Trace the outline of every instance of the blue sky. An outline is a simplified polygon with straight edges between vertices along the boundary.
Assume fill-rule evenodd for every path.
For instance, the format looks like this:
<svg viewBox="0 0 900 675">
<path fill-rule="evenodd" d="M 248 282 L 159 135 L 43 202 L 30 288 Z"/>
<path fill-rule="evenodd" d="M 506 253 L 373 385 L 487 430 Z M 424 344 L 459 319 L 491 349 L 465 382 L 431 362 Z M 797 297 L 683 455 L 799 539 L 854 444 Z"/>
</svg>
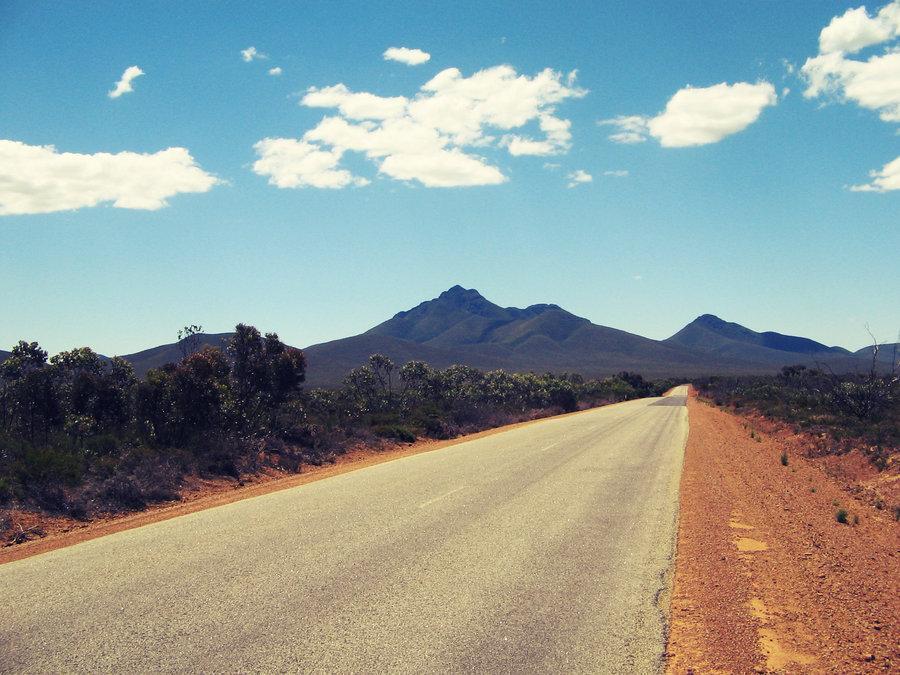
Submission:
<svg viewBox="0 0 900 675">
<path fill-rule="evenodd" d="M 867 343 L 866 322 L 880 339 L 893 341 L 900 326 L 900 177 L 900 99 L 898 3 L 859 10 L 857 3 L 575 3 L 564 9 L 549 3 L 118 3 L 0 3 L 0 252 L 0 349 L 26 337 L 54 351 L 87 344 L 105 354 L 126 353 L 173 340 L 179 326 L 195 322 L 216 333 L 248 321 L 298 346 L 355 334 L 458 283 L 508 307 L 550 301 L 599 323 L 662 339 L 707 311 L 758 330 L 777 330 L 855 349 Z M 398 119 L 437 139 L 433 150 L 419 152 L 413 131 L 381 136 Z M 390 46 L 423 50 L 430 59 L 415 66 L 382 57 Z M 131 65 L 144 72 L 116 99 L 108 94 Z M 404 107 L 435 96 L 426 120 Z M 471 129 L 457 131 L 456 104 L 471 114 Z M 396 104 L 406 111 L 396 119 L 372 110 Z M 429 86 L 419 89 L 451 67 L 459 70 Z M 536 144 L 520 154 L 514 138 Z M 350 98 L 352 92 L 402 99 Z M 631 130 L 631 144 L 609 139 Z M 343 125 L 325 133 L 323 117 Z M 243 58 L 250 45 L 266 58 Z"/>
</svg>

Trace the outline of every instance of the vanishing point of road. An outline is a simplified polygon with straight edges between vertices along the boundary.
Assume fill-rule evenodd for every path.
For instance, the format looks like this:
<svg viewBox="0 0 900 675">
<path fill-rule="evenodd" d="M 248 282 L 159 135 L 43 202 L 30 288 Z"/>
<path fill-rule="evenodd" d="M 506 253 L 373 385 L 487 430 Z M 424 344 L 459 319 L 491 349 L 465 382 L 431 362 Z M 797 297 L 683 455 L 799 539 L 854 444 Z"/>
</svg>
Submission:
<svg viewBox="0 0 900 675">
<path fill-rule="evenodd" d="M 531 424 L 459 444 L 123 532 L 0 566 L 0 672 L 58 672 L 62 671 L 549 672 L 653 673 L 661 670 L 665 643 L 668 576 L 673 563 L 681 466 L 688 426 L 683 387 L 668 397 L 643 399 Z"/>
</svg>

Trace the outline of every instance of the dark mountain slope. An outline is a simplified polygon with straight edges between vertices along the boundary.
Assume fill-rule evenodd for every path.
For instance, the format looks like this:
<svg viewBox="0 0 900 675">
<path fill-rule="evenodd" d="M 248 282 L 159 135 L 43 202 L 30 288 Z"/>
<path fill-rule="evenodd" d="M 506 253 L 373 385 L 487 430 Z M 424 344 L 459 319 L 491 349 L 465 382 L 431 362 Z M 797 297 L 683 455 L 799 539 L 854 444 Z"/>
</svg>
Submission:
<svg viewBox="0 0 900 675">
<path fill-rule="evenodd" d="M 434 367 L 443 368 L 455 364 L 463 364 L 487 370 L 501 368 L 511 370 L 521 370 L 502 350 L 482 348 L 477 345 L 465 346 L 455 349 L 447 349 L 382 335 L 364 334 L 314 345 L 304 349 L 308 364 L 307 379 L 308 386 L 328 386 L 338 384 L 351 369 L 367 363 L 370 355 L 380 353 L 389 357 L 398 367 L 412 360 L 425 361 Z"/>
<path fill-rule="evenodd" d="M 759 333 L 738 324 L 724 321 L 713 315 L 707 314 L 699 317 L 664 342 L 721 357 L 769 364 L 794 363 L 813 357 L 823 359 L 852 356 L 849 351 L 839 347 L 830 347 L 807 338 L 785 335 L 771 331 Z"/>
<path fill-rule="evenodd" d="M 879 345 L 877 357 L 877 361 L 881 363 L 886 363 L 890 364 L 900 357 L 900 343 L 884 343 Z M 854 355 L 867 360 L 871 362 L 873 346 L 868 346 L 854 352 Z"/>
<path fill-rule="evenodd" d="M 1 363 L 7 359 L 11 354 L 11 352 L 0 350 L 0 363 Z"/>
<path fill-rule="evenodd" d="M 502 308 L 488 301 L 476 291 L 455 286 L 436 298 L 395 316 L 364 334 L 385 336 L 452 351 L 460 362 L 475 364 L 475 360 L 517 370 L 558 371 L 568 370 L 590 376 L 607 374 L 624 369 L 637 369 L 649 375 L 719 371 L 734 372 L 736 366 L 679 346 L 666 344 L 619 330 L 594 324 L 553 304 L 532 305 L 526 308 Z"/>
</svg>

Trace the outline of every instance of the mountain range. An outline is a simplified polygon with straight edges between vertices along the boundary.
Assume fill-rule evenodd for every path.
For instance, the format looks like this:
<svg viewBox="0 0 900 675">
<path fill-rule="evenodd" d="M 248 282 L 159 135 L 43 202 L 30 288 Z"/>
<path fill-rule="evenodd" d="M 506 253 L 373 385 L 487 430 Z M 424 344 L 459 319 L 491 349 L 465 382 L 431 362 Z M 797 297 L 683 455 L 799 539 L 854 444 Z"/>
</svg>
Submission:
<svg viewBox="0 0 900 675">
<path fill-rule="evenodd" d="M 604 376 L 624 370 L 636 371 L 648 377 L 770 373 L 790 364 L 825 365 L 834 370 L 864 370 L 871 364 L 871 347 L 854 352 L 803 338 L 769 331 L 759 333 L 709 314 L 702 315 L 666 340 L 655 340 L 590 322 L 553 304 L 537 304 L 524 308 L 503 308 L 487 300 L 478 291 L 457 286 L 358 335 L 305 347 L 308 364 L 307 382 L 311 386 L 337 385 L 348 371 L 366 362 L 371 353 L 383 353 L 399 365 L 411 360 L 422 360 L 438 368 L 460 363 L 484 369 L 545 372 L 576 372 L 588 377 Z M 140 377 L 150 369 L 182 358 L 179 343 L 170 343 L 125 356 Z M 199 344 L 224 347 L 232 333 L 199 334 Z M 892 345 L 883 345 L 878 360 L 889 364 L 893 356 Z M 0 362 L 9 353 L 0 351 Z"/>
</svg>

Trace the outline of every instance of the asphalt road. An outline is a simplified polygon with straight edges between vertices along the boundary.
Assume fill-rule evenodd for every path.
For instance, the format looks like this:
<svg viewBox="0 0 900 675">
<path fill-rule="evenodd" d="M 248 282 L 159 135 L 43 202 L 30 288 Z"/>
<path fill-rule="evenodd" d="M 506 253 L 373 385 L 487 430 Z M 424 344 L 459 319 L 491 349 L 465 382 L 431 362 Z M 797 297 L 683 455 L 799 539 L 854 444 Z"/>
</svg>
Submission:
<svg viewBox="0 0 900 675">
<path fill-rule="evenodd" d="M 0 671 L 97 671 L 560 672 L 645 673 L 659 671 L 664 647 L 664 601 L 676 530 L 678 485 L 688 424 L 683 394 L 662 399 L 645 399 L 543 422 L 113 535 L 0 566 Z"/>
</svg>

